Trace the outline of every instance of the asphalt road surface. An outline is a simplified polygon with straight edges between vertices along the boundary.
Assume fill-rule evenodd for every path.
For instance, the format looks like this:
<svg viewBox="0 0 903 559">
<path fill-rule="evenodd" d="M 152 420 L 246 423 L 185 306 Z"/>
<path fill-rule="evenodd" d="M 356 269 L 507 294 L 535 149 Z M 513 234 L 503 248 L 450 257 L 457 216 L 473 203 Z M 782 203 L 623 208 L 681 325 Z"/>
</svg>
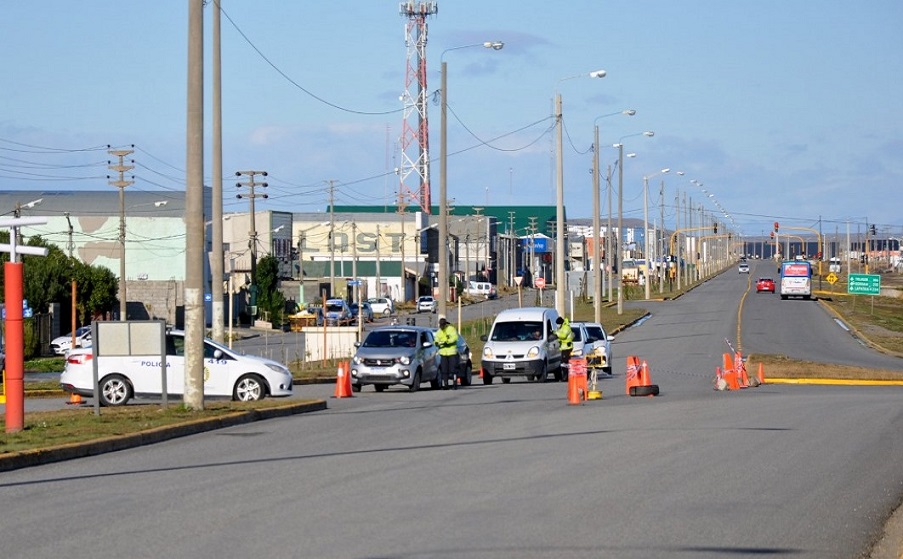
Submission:
<svg viewBox="0 0 903 559">
<path fill-rule="evenodd" d="M 448 391 L 365 390 L 351 398 L 331 399 L 332 385 L 299 386 L 297 397 L 329 398 L 327 411 L 265 421 L 102 455 L 5 473 L 0 476 L 0 499 L 5 505 L 0 520 L 4 557 L 52 558 L 90 552 L 91 557 L 267 557 L 371 559 L 384 558 L 572 558 L 735 557 L 853 558 L 864 555 L 903 496 L 902 387 L 871 387 L 770 385 L 733 392 L 714 392 L 711 379 L 729 340 L 737 343 L 738 315 L 743 346 L 767 345 L 801 330 L 785 309 L 810 313 L 802 324 L 817 329 L 812 344 L 859 346 L 815 304 L 746 295 L 747 277 L 726 273 L 674 301 L 649 304 L 653 316 L 616 337 L 614 377 L 600 381 L 604 399 L 568 406 L 565 384 L 520 381 Z M 647 362 L 661 396 L 630 398 L 624 391 L 624 358 L 632 354 Z M 770 328 L 751 327 L 757 312 Z"/>
</svg>

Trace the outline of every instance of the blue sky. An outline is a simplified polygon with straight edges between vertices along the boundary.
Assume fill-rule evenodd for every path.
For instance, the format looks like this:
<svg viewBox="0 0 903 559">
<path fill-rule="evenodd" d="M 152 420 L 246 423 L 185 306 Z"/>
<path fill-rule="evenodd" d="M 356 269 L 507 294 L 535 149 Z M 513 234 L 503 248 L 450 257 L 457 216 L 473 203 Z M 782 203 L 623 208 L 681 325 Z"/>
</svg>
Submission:
<svg viewBox="0 0 903 559">
<path fill-rule="evenodd" d="M 428 90 L 440 88 L 440 58 L 446 49 L 491 40 L 505 41 L 502 51 L 464 47 L 444 54 L 448 69 L 448 194 L 457 204 L 486 205 L 555 204 L 552 99 L 559 92 L 563 99 L 565 200 L 570 217 L 590 217 L 593 126 L 599 124 L 602 170 L 618 158 L 611 145 L 624 137 L 625 151 L 637 153 L 624 167 L 624 213 L 641 219 L 643 177 L 667 167 L 673 172 L 650 179 L 650 216 L 659 216 L 659 183 L 664 179 L 665 225 L 674 227 L 676 195 L 717 213 L 708 193 L 732 216 L 736 230 L 750 236 L 769 231 L 773 222 L 843 233 L 849 220 L 854 234 L 867 221 L 894 236 L 903 236 L 903 32 L 903 3 L 893 0 L 859 2 L 786 0 L 512 1 L 438 0 L 438 14 L 428 19 Z M 285 211 L 318 211 L 327 207 L 327 181 L 336 180 L 336 204 L 395 204 L 406 62 L 405 23 L 397 1 L 335 0 L 328 2 L 223 0 L 223 111 L 226 212 L 247 210 L 247 202 L 233 198 L 235 170 L 267 169 L 270 198 L 256 207 Z M 47 0 L 0 2 L 3 85 L 0 89 L 0 188 L 7 190 L 107 190 L 106 145 L 136 145 L 135 191 L 184 190 L 187 3 L 174 0 L 139 2 Z M 429 104 L 432 198 L 439 201 L 439 104 Z M 204 10 L 208 66 L 212 2 Z M 599 69 L 608 71 L 605 79 L 569 78 Z M 631 108 L 637 115 L 600 117 Z M 211 127 L 208 90 L 206 149 Z M 602 195 L 602 214 L 607 215 L 607 197 Z M 653 129 L 653 139 L 635 135 Z"/>
</svg>

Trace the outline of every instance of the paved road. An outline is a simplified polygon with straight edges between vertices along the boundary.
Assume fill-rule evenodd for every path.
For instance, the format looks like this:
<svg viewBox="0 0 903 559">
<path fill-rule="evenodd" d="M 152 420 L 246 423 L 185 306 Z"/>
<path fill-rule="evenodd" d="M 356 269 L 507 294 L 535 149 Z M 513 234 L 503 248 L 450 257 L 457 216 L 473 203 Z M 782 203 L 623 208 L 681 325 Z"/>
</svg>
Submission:
<svg viewBox="0 0 903 559">
<path fill-rule="evenodd" d="M 564 558 L 743 557 L 851 558 L 860 556 L 879 535 L 884 521 L 903 496 L 901 388 L 768 385 L 736 392 L 715 392 L 710 384 L 715 364 L 735 326 L 743 282 L 727 273 L 674 302 L 652 305 L 652 318 L 617 336 L 615 377 L 602 381 L 604 400 L 568 406 L 565 384 L 516 382 L 449 391 L 363 390 L 353 398 L 329 399 L 328 411 L 260 422 L 113 453 L 7 473 L 0 476 L 0 499 L 8 505 L 0 520 L 0 533 L 17 535 L 4 540 L 4 557 L 54 558 L 90 548 L 92 557 L 213 557 L 260 556 L 370 559 L 380 557 Z M 622 358 L 631 353 L 647 360 L 663 394 L 655 399 L 625 396 Z M 333 386 L 300 386 L 298 396 L 329 398 Z"/>
</svg>

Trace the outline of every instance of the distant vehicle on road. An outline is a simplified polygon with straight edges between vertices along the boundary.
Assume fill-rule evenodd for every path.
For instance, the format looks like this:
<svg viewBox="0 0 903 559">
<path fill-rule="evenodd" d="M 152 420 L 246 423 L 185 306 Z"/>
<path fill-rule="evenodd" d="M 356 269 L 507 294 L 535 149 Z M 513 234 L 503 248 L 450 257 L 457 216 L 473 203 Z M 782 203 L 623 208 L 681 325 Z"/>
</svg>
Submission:
<svg viewBox="0 0 903 559">
<path fill-rule="evenodd" d="M 744 261 L 739 263 L 738 268 L 738 273 L 741 274 L 746 273 L 744 274 L 749 274 L 750 272 L 749 266 L 747 262 Z"/>
<path fill-rule="evenodd" d="M 431 296 L 422 296 L 418 299 L 417 306 L 417 313 L 424 312 L 436 313 L 438 306 L 438 302 Z"/>
<path fill-rule="evenodd" d="M 389 316 L 395 312 L 394 304 L 391 299 L 384 297 L 379 297 L 377 298 L 370 298 L 367 302 L 369 303 L 374 314 L 378 315 Z"/>
<path fill-rule="evenodd" d="M 775 281 L 771 278 L 759 278 L 756 283 L 756 289 L 757 293 L 765 291 L 768 292 L 775 293 L 776 286 L 775 285 Z"/>
<path fill-rule="evenodd" d="M 349 305 L 351 310 L 353 319 L 357 321 L 360 312 L 364 322 L 372 322 L 374 319 L 374 315 L 371 307 L 368 302 L 356 302 Z"/>
<path fill-rule="evenodd" d="M 807 299 L 811 298 L 811 288 L 812 268 L 810 262 L 803 260 L 794 260 L 781 262 L 780 275 L 780 293 L 781 299 L 786 299 L 789 297 L 802 297 Z"/>
<path fill-rule="evenodd" d="M 73 334 L 71 333 L 56 338 L 51 341 L 50 346 L 51 350 L 57 355 L 65 355 L 72 347 Z M 83 326 L 75 330 L 75 347 L 89 347 L 91 344 L 91 326 Z"/>
</svg>

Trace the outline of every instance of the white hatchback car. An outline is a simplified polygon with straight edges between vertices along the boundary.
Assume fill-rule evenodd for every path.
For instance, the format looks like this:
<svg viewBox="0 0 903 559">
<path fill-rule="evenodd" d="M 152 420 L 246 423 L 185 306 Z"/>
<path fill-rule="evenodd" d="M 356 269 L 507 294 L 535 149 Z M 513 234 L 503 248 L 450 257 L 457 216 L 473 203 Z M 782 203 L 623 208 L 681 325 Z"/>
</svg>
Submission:
<svg viewBox="0 0 903 559">
<path fill-rule="evenodd" d="M 55 338 L 51 341 L 50 346 L 51 350 L 57 355 L 65 355 L 72 347 L 73 334 L 70 332 L 69 334 Z M 75 330 L 75 347 L 89 347 L 91 344 L 91 326 L 83 326 Z"/>
<path fill-rule="evenodd" d="M 259 357 L 239 354 L 209 339 L 204 339 L 203 357 L 204 367 L 203 396 L 214 398 L 229 398 L 239 401 L 256 401 L 268 396 L 277 397 L 291 396 L 293 388 L 293 377 L 287 367 L 275 361 Z M 127 356 L 98 356 L 99 401 L 102 406 L 124 406 L 132 397 L 158 397 L 162 395 L 161 366 L 160 355 L 131 355 Z M 93 371 L 93 351 L 89 348 L 70 350 L 60 382 L 64 391 L 91 398 L 94 394 Z M 171 330 L 166 332 L 166 370 L 167 394 L 179 397 L 184 393 L 185 340 L 183 331 Z"/>
</svg>

